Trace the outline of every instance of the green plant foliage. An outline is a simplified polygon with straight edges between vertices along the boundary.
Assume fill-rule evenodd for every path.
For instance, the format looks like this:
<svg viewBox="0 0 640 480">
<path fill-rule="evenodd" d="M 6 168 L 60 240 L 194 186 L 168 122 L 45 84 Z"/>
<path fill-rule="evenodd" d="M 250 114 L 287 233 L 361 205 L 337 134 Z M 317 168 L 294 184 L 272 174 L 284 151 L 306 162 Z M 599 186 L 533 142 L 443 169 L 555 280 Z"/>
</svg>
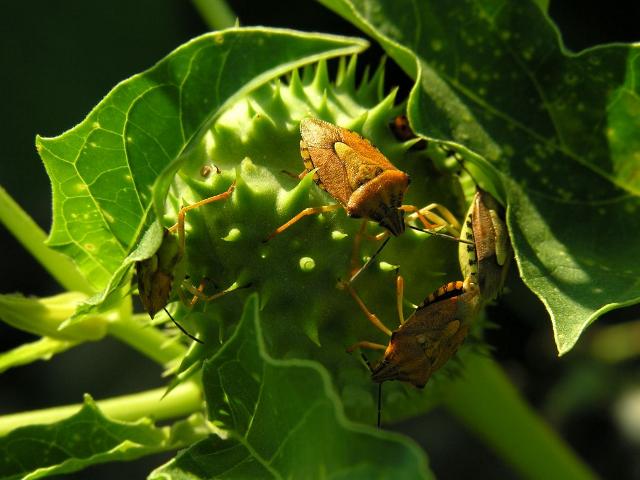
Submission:
<svg viewBox="0 0 640 480">
<path fill-rule="evenodd" d="M 248 300 L 235 333 L 215 355 L 204 364 L 203 380 L 210 419 L 226 431 L 228 439 L 209 438 L 184 451 L 168 464 L 152 474 L 150 479 L 191 478 L 323 478 L 328 475 L 334 478 L 354 479 L 391 478 L 430 478 L 423 455 L 418 447 L 403 437 L 387 432 L 376 431 L 373 427 L 362 427 L 348 421 L 342 412 L 339 399 L 325 370 L 316 363 L 296 359 L 277 360 L 270 357 L 262 338 L 258 298 L 254 294 Z"/>
<path fill-rule="evenodd" d="M 186 328 L 204 341 L 204 345 L 193 345 L 177 370 L 173 386 L 194 374 L 236 327 L 234 321 L 250 289 L 260 292 L 264 330 L 274 356 L 317 360 L 334 374 L 350 416 L 368 421 L 375 417 L 375 404 L 367 368 L 356 358 L 346 355 L 345 348 L 363 338 L 387 343 L 387 339 L 372 327 L 347 293 L 335 289 L 339 279 L 347 276 L 355 236 L 362 222 L 347 217 L 342 211 L 308 218 L 266 243 L 262 242 L 276 228 L 304 208 L 335 202 L 307 177 L 299 182 L 281 171 L 299 172 L 303 167 L 299 149 L 299 119 L 310 114 L 362 132 L 415 179 L 406 199 L 411 204 L 422 206 L 434 201 L 448 205 L 462 217 L 464 201 L 455 176 L 438 173 L 423 152 L 406 154 L 412 142 L 398 143 L 387 125 L 403 107 L 395 104 L 395 93 L 383 96 L 383 68 L 359 82 L 356 76 L 356 58 L 340 63 L 335 82 L 331 81 L 324 61 L 300 74 L 295 70 L 287 80 L 269 83 L 229 106 L 204 136 L 201 143 L 182 157 L 182 166 L 171 186 L 166 216 L 167 226 L 175 222 L 177 208 L 225 191 L 234 180 L 236 189 L 228 200 L 194 209 L 187 213 L 185 268 L 193 285 L 207 278 L 206 294 L 234 285 L 248 287 L 211 303 L 203 302 L 188 310 L 178 302 L 170 304 L 174 317 Z M 417 304 L 444 281 L 458 279 L 456 244 L 411 230 L 389 244 L 380 259 L 388 264 L 401 265 L 406 277 L 421 280 L 407 282 L 407 298 Z M 126 274 L 134 262 L 148 257 L 159 244 L 162 229 L 154 222 L 140 243 L 115 272 L 107 288 L 80 308 L 68 326 L 82 320 L 84 313 L 112 307 L 130 276 Z M 357 281 L 363 296 L 391 327 L 396 323 L 394 273 L 374 266 Z M 435 400 L 397 383 L 386 389 L 386 419 L 405 417 L 429 408 Z M 365 240 L 361 253 L 373 253 L 377 243 Z"/>
<path fill-rule="evenodd" d="M 151 69 L 119 84 L 78 126 L 56 138 L 38 138 L 37 145 L 51 179 L 54 198 L 54 218 L 48 244 L 72 257 L 96 290 L 103 288 L 138 238 L 152 200 L 151 189 L 160 173 L 167 169 L 174 171 L 179 158 L 229 103 L 268 80 L 302 64 L 322 58 L 359 51 L 367 44 L 361 40 L 272 29 L 231 29 L 202 36 L 177 49 Z"/>
<path fill-rule="evenodd" d="M 147 419 L 134 422 L 119 422 L 108 419 L 100 411 L 88 394 L 83 406 L 76 414 L 62 421 L 46 425 L 36 425 L 19 428 L 0 438 L 0 476 L 4 479 L 35 479 L 79 470 L 87 466 L 112 461 L 133 459 L 153 453 L 179 448 L 186 441 L 193 441 L 199 436 L 190 428 L 185 428 L 188 422 L 182 422 L 175 427 L 175 432 L 169 427 L 158 428 Z"/>
<path fill-rule="evenodd" d="M 552 312 L 560 352 L 570 349 L 584 327 L 601 311 L 638 300 L 638 247 L 637 185 L 632 162 L 636 132 L 633 47 L 602 47 L 576 56 L 563 52 L 551 23 L 535 4 L 472 2 L 462 4 L 323 1 L 380 42 L 417 83 L 406 104 L 384 82 L 384 65 L 358 76 L 356 54 L 366 48 L 365 40 L 266 28 L 235 28 L 204 35 L 178 48 L 152 68 L 117 85 L 78 126 L 55 138 L 38 138 L 37 145 L 53 184 L 53 221 L 49 245 L 74 260 L 95 296 L 68 292 L 56 311 L 52 299 L 0 296 L 0 316 L 10 324 L 42 339 L 0 356 L 0 370 L 49 356 L 110 333 L 168 368 L 170 393 L 160 402 L 143 399 L 136 403 L 136 424 L 106 419 L 89 398 L 79 413 L 57 423 L 19 428 L 0 439 L 0 475 L 31 478 L 76 470 L 102 461 L 122 460 L 169 449 L 188 448 L 152 474 L 152 478 L 316 478 L 429 478 L 425 455 L 410 440 L 374 429 L 377 389 L 364 362 L 344 349 L 362 339 L 386 344 L 389 338 L 372 327 L 348 293 L 335 287 L 380 244 L 368 238 L 382 229 L 369 223 L 359 251 L 354 254 L 354 240 L 362 224 L 340 210 L 306 218 L 265 243 L 270 233 L 303 209 L 336 203 L 309 175 L 300 179 L 299 121 L 310 115 L 353 130 L 371 140 L 393 163 L 413 178 L 404 203 L 421 207 L 437 201 L 462 219 L 470 190 L 437 147 L 445 141 L 463 155 L 483 186 L 507 203 L 507 219 L 521 274 Z M 539 453 L 501 433 L 520 422 L 532 445 L 549 445 L 548 465 L 551 470 L 577 472 L 575 479 L 589 474 L 527 408 L 490 360 L 483 363 L 468 345 L 420 391 L 395 381 L 384 385 L 383 423 L 412 417 L 443 401 L 471 426 L 522 473 Z M 395 267 L 405 276 L 405 314 L 446 281 L 460 280 L 457 244 L 411 230 L 394 239 L 353 285 L 366 303 L 392 330 L 396 324 Z M 187 346 L 188 338 L 148 325 L 148 316 L 133 314 L 132 266 L 156 254 L 166 229 L 176 222 L 180 208 L 225 191 L 234 183 L 231 197 L 187 212 L 185 251 L 178 256 L 189 286 L 202 286 L 207 296 L 228 288 L 226 296 L 185 306 L 177 294 L 168 299 L 167 311 L 204 343 Z M 396 115 L 407 112 L 415 130 L 432 141 L 428 150 L 411 149 L 415 141 L 398 141 L 388 126 Z M 171 418 L 191 413 L 201 414 L 203 393 L 207 415 L 158 429 L 147 418 Z M 464 363 L 477 360 L 473 382 L 465 381 Z M 510 412 L 500 428 L 490 425 L 502 412 Z M 341 56 L 334 76 L 325 61 Z M 166 402 L 186 386 L 169 409 Z M 161 310 L 153 322 L 169 320 Z M 0 427 L 11 430 L 15 416 Z M 542 66 L 551 78 L 536 76 Z M 611 229 L 629 234 L 610 237 Z M 483 401 L 466 409 L 476 396 Z"/>
<path fill-rule="evenodd" d="M 566 51 L 552 22 L 534 2 L 465 1 L 453 5 L 449 1 L 421 2 L 321 0 L 381 43 L 390 55 L 417 81 L 408 108 L 413 127 L 424 136 L 452 141 L 481 155 L 503 174 L 508 195 L 508 223 L 522 278 L 547 306 L 552 319 L 558 351 L 562 354 L 571 349 L 584 329 L 603 312 L 640 301 L 640 244 L 635 240 L 640 232 L 640 178 L 637 174 L 639 87 L 636 81 L 639 51 L 638 45 L 615 45 L 595 47 L 575 55 Z"/>
</svg>

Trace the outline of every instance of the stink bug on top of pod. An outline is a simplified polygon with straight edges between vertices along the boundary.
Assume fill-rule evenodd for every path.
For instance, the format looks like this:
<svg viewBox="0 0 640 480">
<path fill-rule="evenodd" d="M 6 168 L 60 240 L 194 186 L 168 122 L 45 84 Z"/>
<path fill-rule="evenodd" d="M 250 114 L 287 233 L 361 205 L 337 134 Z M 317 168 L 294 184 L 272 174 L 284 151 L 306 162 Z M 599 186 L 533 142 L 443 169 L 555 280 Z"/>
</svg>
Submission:
<svg viewBox="0 0 640 480">
<path fill-rule="evenodd" d="M 180 209 L 177 223 L 169 229 L 163 229 L 163 238 L 157 251 L 150 258 L 135 262 L 139 295 L 144 308 L 153 320 L 157 312 L 163 310 L 180 330 L 191 339 L 202 344 L 202 342 L 184 329 L 173 317 L 166 308 L 174 293 L 186 304 L 193 305 L 197 300 L 210 301 L 234 290 L 233 286 L 215 294 L 208 296 L 203 293 L 204 282 L 197 288 L 185 280 L 185 267 L 184 263 L 185 243 L 184 223 L 186 212 L 203 205 L 228 198 L 232 194 L 236 183 L 232 183 L 230 187 L 223 193 L 210 197 Z M 184 294 L 183 289 L 194 295 L 192 299 L 187 299 Z M 178 233 L 177 237 L 173 234 L 174 230 Z"/>
<path fill-rule="evenodd" d="M 376 148 L 367 140 L 351 131 L 314 118 L 302 119 L 300 126 L 301 136 L 300 148 L 307 174 L 314 170 L 314 179 L 318 186 L 335 198 L 346 210 L 350 217 L 372 219 L 396 236 L 404 232 L 404 211 L 400 210 L 404 194 L 410 183 L 409 176 L 397 168 Z"/>
<path fill-rule="evenodd" d="M 270 234 L 269 240 L 306 216 L 334 210 L 343 207 L 350 217 L 368 219 L 377 222 L 392 235 L 397 236 L 405 231 L 404 212 L 414 212 L 427 229 L 443 226 L 456 231 L 458 222 L 448 209 L 438 204 L 432 204 L 421 209 L 414 206 L 402 204 L 404 195 L 410 183 L 409 176 L 397 168 L 375 147 L 367 140 L 356 133 L 315 118 L 304 118 L 300 124 L 301 139 L 300 149 L 305 168 L 301 176 L 312 172 L 315 183 L 340 203 L 336 204 L 305 209 Z M 431 211 L 438 210 L 446 220 Z"/>
</svg>

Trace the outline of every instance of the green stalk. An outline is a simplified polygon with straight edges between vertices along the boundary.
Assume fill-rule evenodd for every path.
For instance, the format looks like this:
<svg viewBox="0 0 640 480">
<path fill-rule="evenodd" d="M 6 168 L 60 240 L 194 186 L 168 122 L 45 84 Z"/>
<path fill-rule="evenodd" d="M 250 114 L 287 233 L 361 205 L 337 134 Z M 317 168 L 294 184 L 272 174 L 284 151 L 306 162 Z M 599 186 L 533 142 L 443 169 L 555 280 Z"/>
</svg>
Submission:
<svg viewBox="0 0 640 480">
<path fill-rule="evenodd" d="M 88 283 L 69 258 L 51 249 L 45 244 L 46 234 L 33 220 L 13 199 L 4 188 L 0 187 L 0 221 L 14 236 L 64 288 L 70 291 L 77 291 L 89 294 L 94 293 Z"/>
<path fill-rule="evenodd" d="M 531 410 L 501 370 L 493 360 L 480 356 L 475 356 L 467 361 L 464 376 L 453 383 L 443 404 L 465 425 L 488 444 L 524 478 L 544 480 L 551 478 L 563 478 L 575 480 L 596 478 L 586 465 L 581 461 L 564 441 Z"/>
<path fill-rule="evenodd" d="M 150 325 L 150 321 L 147 315 L 122 315 L 118 320 L 108 323 L 108 333 L 160 364 L 164 364 L 185 355 L 187 349 L 180 343 L 175 341 L 171 341 L 168 337 L 158 330 Z"/>
<path fill-rule="evenodd" d="M 236 24 L 236 20 L 237 16 L 227 4 L 224 0 L 193 0 L 193 4 L 205 23 L 213 30 L 220 30 L 232 27 Z"/>
<path fill-rule="evenodd" d="M 200 387 L 195 382 L 184 382 L 176 387 L 164 396 L 168 389 L 164 387 L 134 394 L 117 397 L 96 402 L 97 406 L 109 419 L 123 421 L 135 421 L 145 417 L 151 416 L 156 420 L 162 420 L 186 416 L 202 409 L 202 397 Z M 15 429 L 29 425 L 48 424 L 62 420 L 74 414 L 81 408 L 82 403 L 20 413 L 0 417 L 0 437 Z"/>
</svg>

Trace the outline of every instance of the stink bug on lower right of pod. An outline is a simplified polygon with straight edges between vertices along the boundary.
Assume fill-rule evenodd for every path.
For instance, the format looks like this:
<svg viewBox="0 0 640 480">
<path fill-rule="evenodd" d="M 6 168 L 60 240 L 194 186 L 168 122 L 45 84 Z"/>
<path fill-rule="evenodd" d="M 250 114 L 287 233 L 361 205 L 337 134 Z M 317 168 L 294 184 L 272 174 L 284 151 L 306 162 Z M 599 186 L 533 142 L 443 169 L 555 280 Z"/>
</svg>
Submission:
<svg viewBox="0 0 640 480">
<path fill-rule="evenodd" d="M 400 325 L 395 331 L 391 331 L 381 323 L 377 316 L 368 310 L 351 285 L 344 284 L 372 324 L 389 336 L 390 340 L 388 346 L 366 341 L 357 343 L 349 348 L 349 353 L 357 348 L 366 348 L 384 350 L 384 356 L 371 370 L 372 380 L 377 383 L 393 380 L 408 382 L 419 388 L 423 388 L 433 373 L 442 367 L 456 352 L 466 337 L 471 323 L 475 319 L 480 307 L 480 297 L 478 287 L 468 280 L 447 283 L 430 295 L 425 300 L 405 322 L 399 306 Z M 398 305 L 401 305 L 401 289 L 398 288 Z M 398 285 L 402 285 L 402 278 L 398 277 Z"/>
<path fill-rule="evenodd" d="M 408 382 L 419 388 L 423 388 L 433 373 L 442 367 L 456 352 L 465 339 L 473 322 L 483 306 L 497 295 L 504 281 L 511 256 L 511 247 L 499 204 L 488 192 L 478 189 L 467 214 L 463 231 L 465 238 L 473 242 L 472 246 L 460 245 L 459 260 L 465 280 L 445 284 L 428 297 L 405 322 L 402 312 L 402 296 L 403 284 L 402 277 L 397 277 L 397 301 L 400 326 L 392 333 L 366 306 L 349 283 L 343 284 L 373 325 L 391 338 L 387 346 L 364 340 L 349 347 L 348 352 L 360 348 L 384 350 L 383 358 L 373 366 L 369 365 L 372 380 L 377 383 L 393 380 Z M 381 420 L 378 412 L 378 425 Z"/>
</svg>

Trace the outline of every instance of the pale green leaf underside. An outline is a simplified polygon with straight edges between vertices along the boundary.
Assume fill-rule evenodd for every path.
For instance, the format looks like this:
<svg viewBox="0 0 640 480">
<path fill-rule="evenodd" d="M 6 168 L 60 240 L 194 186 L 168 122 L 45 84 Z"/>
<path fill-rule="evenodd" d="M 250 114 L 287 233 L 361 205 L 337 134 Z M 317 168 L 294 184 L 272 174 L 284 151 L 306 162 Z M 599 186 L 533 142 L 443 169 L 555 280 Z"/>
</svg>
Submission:
<svg viewBox="0 0 640 480">
<path fill-rule="evenodd" d="M 481 154 L 505 174 L 509 206 L 508 221 L 521 276 L 551 311 L 559 353 L 569 351 L 587 325 L 604 311 L 640 301 L 640 214 L 640 176 L 638 167 L 640 146 L 640 88 L 637 83 L 640 45 L 606 45 L 575 54 L 565 51 L 553 24 L 534 2 L 472 0 L 456 3 L 446 2 L 322 0 L 326 4 L 377 39 L 408 73 L 419 78 L 409 103 L 409 115 L 415 129 L 426 136 L 453 140 Z"/>
<path fill-rule="evenodd" d="M 125 257 L 143 229 L 152 198 L 152 188 L 158 176 L 170 165 L 174 165 L 181 154 L 224 109 L 233 100 L 259 85 L 300 65 L 324 58 L 358 52 L 366 47 L 366 42 L 358 39 L 267 28 L 234 28 L 201 36 L 180 47 L 150 69 L 119 84 L 99 103 L 83 122 L 58 137 L 37 139 L 37 146 L 52 182 L 54 212 L 49 244 L 72 257 L 82 272 L 97 290 L 104 286 Z"/>
<path fill-rule="evenodd" d="M 205 363 L 203 379 L 210 418 L 219 423 L 231 433 L 228 440 L 210 438 L 193 446 L 154 474 L 151 478 L 350 478 L 430 478 L 423 453 L 410 441 L 394 434 L 356 425 L 346 420 L 327 373 L 318 363 L 300 360 L 274 360 L 267 354 L 261 332 L 257 295 L 253 295 L 248 301 L 235 334 L 214 357 Z"/>
</svg>

